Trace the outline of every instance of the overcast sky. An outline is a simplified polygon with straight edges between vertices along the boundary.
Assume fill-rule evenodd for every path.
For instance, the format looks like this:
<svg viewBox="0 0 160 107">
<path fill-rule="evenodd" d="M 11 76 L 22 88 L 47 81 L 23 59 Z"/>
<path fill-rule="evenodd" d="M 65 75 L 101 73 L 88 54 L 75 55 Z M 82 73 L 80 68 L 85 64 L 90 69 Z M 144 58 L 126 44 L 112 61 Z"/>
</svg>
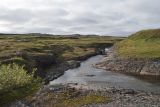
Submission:
<svg viewBox="0 0 160 107">
<path fill-rule="evenodd" d="M 90 34 L 111 35 L 128 35 L 134 32 L 142 29 L 159 28 L 160 26 L 160 0 L 0 0 L 0 32 L 3 33 L 40 33 L 63 34 Z"/>
</svg>

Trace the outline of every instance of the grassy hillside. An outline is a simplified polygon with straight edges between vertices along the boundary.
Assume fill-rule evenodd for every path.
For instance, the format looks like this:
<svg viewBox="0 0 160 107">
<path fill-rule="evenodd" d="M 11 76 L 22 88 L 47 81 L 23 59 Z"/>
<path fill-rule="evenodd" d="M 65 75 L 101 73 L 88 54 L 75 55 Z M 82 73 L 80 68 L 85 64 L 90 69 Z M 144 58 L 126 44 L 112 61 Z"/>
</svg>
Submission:
<svg viewBox="0 0 160 107">
<path fill-rule="evenodd" d="M 122 41 L 116 45 L 118 53 L 119 56 L 123 57 L 140 58 L 154 58 L 159 59 L 160 57 L 160 29 L 153 29 L 151 30 L 146 30 L 140 31 L 132 35 L 127 39 Z"/>
</svg>

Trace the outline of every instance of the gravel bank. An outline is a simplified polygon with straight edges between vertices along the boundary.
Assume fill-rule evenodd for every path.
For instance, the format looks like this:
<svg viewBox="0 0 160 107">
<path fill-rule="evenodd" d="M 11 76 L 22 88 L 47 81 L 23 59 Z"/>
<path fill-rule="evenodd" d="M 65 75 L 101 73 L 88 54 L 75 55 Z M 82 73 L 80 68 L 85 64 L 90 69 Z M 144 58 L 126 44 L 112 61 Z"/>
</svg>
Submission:
<svg viewBox="0 0 160 107">
<path fill-rule="evenodd" d="M 148 93 L 140 91 L 136 91 L 129 89 L 121 89 L 111 88 L 104 91 L 82 90 L 84 89 L 75 89 L 68 86 L 66 88 L 66 86 L 64 87 L 54 88 L 48 87 L 44 88 L 36 94 L 31 97 L 28 99 L 24 99 L 23 101 L 19 101 L 15 103 L 8 107 L 60 107 L 58 106 L 54 106 L 54 104 L 56 104 L 58 100 L 55 99 L 59 99 L 54 96 L 59 95 L 59 93 L 64 93 L 64 90 L 72 90 L 69 94 L 73 95 L 73 93 L 76 93 L 74 97 L 83 96 L 88 94 L 93 93 L 97 95 L 101 95 L 105 97 L 108 97 L 112 100 L 108 102 L 101 104 L 94 104 L 86 105 L 80 106 L 83 107 L 160 107 L 160 95 L 152 93 Z"/>
</svg>

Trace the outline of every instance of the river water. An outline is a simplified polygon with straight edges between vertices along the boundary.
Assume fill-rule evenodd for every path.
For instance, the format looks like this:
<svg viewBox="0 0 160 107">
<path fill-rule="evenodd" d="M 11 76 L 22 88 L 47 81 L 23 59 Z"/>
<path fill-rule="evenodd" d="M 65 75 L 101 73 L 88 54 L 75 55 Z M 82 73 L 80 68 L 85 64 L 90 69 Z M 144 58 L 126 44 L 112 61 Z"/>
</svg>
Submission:
<svg viewBox="0 0 160 107">
<path fill-rule="evenodd" d="M 63 75 L 57 79 L 50 82 L 50 85 L 56 85 L 60 84 L 62 85 L 69 84 L 73 84 L 77 83 L 76 86 L 79 87 L 87 88 L 88 89 L 101 90 L 113 87 L 123 89 L 129 89 L 140 90 L 148 92 L 151 92 L 160 93 L 160 82 L 152 82 L 137 78 L 138 77 L 126 75 L 125 74 L 117 73 L 100 69 L 94 68 L 93 65 L 97 63 L 102 61 L 104 58 L 104 56 L 102 55 L 98 55 L 93 57 L 92 57 L 85 61 L 80 64 L 82 65 L 78 68 L 67 70 L 64 75 Z"/>
</svg>

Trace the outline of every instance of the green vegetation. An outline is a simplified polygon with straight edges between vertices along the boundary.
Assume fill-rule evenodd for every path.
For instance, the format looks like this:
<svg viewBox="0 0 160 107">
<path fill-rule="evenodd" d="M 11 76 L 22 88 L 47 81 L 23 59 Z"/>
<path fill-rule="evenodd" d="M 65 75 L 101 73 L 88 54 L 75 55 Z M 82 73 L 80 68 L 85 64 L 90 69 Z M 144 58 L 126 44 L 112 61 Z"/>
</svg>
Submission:
<svg viewBox="0 0 160 107">
<path fill-rule="evenodd" d="M 100 43 L 98 44 L 105 43 L 113 43 L 116 41 L 122 40 L 120 39 L 122 38 L 112 37 L 80 37 L 76 38 L 66 37 L 55 37 L 51 36 L 47 37 L 31 36 L 21 36 L 17 35 L 19 36 L 1 36 L 0 39 L 0 46 L 1 44 L 0 51 L 0 57 L 14 56 L 18 53 L 22 53 L 35 54 L 33 55 L 40 54 L 56 53 L 60 54 L 64 52 L 64 51 L 69 53 L 67 54 L 71 54 L 72 51 L 74 53 L 78 55 L 80 47 L 81 49 L 81 50 L 85 52 L 85 49 L 92 46 L 94 44 Z"/>
<path fill-rule="evenodd" d="M 93 48 L 88 48 L 84 49 L 86 48 L 74 47 L 73 51 L 68 51 L 68 50 L 63 53 L 62 56 L 66 59 L 70 59 L 81 56 L 86 56 L 84 55 L 95 53 L 95 49 Z"/>
<path fill-rule="evenodd" d="M 153 30 L 146 30 L 138 32 L 135 34 L 131 35 L 128 39 L 124 40 L 117 44 L 116 45 L 116 46 L 119 56 L 123 57 L 138 58 L 145 58 L 149 59 L 147 58 L 159 59 L 160 57 L 160 29 L 155 29 Z"/>
<path fill-rule="evenodd" d="M 0 104 L 4 104 L 15 100 L 23 97 L 35 91 L 39 88 L 40 84 L 40 80 L 38 79 L 33 78 L 33 74 L 27 74 L 27 72 L 24 68 L 13 63 L 14 64 L 4 65 L 0 66 Z"/>
</svg>

